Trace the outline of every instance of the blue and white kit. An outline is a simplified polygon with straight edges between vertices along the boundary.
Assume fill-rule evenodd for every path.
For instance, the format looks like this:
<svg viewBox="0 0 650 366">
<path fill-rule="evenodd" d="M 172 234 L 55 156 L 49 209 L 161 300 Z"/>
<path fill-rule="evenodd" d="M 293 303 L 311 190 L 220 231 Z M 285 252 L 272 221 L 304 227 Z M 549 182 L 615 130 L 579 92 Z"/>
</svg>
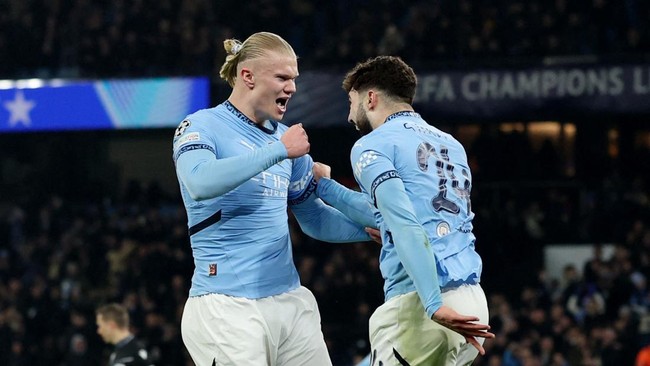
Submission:
<svg viewBox="0 0 650 366">
<path fill-rule="evenodd" d="M 182 196 L 187 212 L 190 237 L 195 264 L 190 296 L 216 293 L 254 299 L 285 293 L 300 286 L 299 277 L 293 261 L 287 213 L 288 204 L 304 232 L 317 239 L 330 242 L 369 241 L 369 237 L 360 224 L 354 222 L 316 197 L 312 171 L 313 161 L 309 155 L 287 160 L 287 152 L 280 138 L 289 127 L 274 121 L 267 121 L 266 126 L 258 126 L 227 101 L 215 107 L 202 110 L 190 115 L 179 125 L 174 136 L 173 155 Z"/>
</svg>

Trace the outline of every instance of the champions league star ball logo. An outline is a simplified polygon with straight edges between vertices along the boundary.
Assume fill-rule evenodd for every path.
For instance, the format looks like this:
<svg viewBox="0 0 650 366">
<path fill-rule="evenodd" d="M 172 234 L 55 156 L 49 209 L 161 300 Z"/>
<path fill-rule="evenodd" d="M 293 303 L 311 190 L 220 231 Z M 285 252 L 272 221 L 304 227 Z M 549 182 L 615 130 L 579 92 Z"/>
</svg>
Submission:
<svg viewBox="0 0 650 366">
<path fill-rule="evenodd" d="M 185 131 L 191 124 L 192 123 L 188 120 L 183 120 L 176 129 L 175 134 L 176 137 L 181 136 Z"/>
</svg>

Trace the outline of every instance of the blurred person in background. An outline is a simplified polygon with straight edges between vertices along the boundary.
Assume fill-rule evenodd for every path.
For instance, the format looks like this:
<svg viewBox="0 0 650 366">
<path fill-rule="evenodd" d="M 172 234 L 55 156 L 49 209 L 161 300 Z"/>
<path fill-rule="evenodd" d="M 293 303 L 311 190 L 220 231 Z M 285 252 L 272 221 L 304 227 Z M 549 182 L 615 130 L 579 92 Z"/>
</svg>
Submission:
<svg viewBox="0 0 650 366">
<path fill-rule="evenodd" d="M 299 74 L 296 53 L 285 40 L 273 33 L 261 32 L 252 35 L 243 42 L 233 39 L 223 42 L 227 56 L 219 74 L 233 88 L 230 97 L 218 106 L 191 114 L 179 125 L 173 140 L 173 155 L 182 196 L 187 213 L 190 239 L 195 265 L 192 284 L 181 322 L 183 340 L 196 365 L 332 365 L 321 329 L 318 307 L 312 292 L 301 285 L 293 259 L 287 212 L 289 206 L 303 231 L 315 239 L 331 242 L 358 242 L 372 239 L 364 228 L 316 197 L 307 135 L 301 124 L 288 127 L 278 122 L 283 119 L 290 99 L 296 91 L 295 81 Z"/>
<path fill-rule="evenodd" d="M 136 338 L 129 329 L 129 315 L 127 309 L 119 304 L 113 303 L 99 307 L 96 311 L 96 318 L 97 332 L 106 343 L 112 344 L 116 347 L 111 354 L 108 365 L 113 366 L 123 365 L 126 366 L 151 366 L 147 350 Z"/>
<path fill-rule="evenodd" d="M 363 193 L 350 190 L 331 180 L 329 167 L 319 163 L 314 166 L 314 176 L 318 183 L 317 193 L 324 200 L 365 226 L 380 226 L 383 244 L 379 267 L 385 280 L 385 303 L 376 310 L 370 319 L 371 365 L 470 365 L 479 353 L 484 354 L 483 341 L 495 335 L 489 332 L 487 299 L 479 283 L 482 269 L 482 260 L 475 250 L 470 199 L 471 175 L 464 148 L 455 138 L 426 123 L 412 108 L 417 82 L 414 70 L 398 57 L 380 56 L 358 64 L 346 75 L 342 85 L 349 95 L 350 109 L 348 118 L 362 135 L 352 148 L 350 157 L 355 178 Z"/>
</svg>

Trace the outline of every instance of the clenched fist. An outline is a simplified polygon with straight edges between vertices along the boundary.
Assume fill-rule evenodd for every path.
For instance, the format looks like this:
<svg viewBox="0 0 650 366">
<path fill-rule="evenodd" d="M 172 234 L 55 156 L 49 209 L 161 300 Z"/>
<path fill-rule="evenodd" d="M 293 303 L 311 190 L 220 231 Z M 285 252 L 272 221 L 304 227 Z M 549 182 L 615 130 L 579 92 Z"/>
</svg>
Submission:
<svg viewBox="0 0 650 366">
<path fill-rule="evenodd" d="M 314 162 L 313 169 L 313 173 L 315 181 L 317 182 L 323 177 L 330 178 L 331 176 L 331 167 L 325 164 L 318 162 Z"/>
<path fill-rule="evenodd" d="M 302 123 L 299 123 L 290 127 L 282 136 L 280 140 L 285 146 L 288 154 L 288 158 L 296 158 L 304 155 L 308 153 L 310 149 L 310 145 L 307 134 L 303 127 L 302 128 Z"/>
</svg>

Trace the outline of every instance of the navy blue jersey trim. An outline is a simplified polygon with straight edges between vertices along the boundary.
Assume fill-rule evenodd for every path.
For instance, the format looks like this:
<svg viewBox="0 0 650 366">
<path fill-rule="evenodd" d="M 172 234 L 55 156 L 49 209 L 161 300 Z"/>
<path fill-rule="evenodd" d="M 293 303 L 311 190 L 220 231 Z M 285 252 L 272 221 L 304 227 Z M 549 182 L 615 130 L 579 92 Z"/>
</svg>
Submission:
<svg viewBox="0 0 650 366">
<path fill-rule="evenodd" d="M 404 116 L 421 118 L 419 114 L 415 112 L 411 111 L 401 111 L 392 114 L 386 118 L 385 123 L 396 118 Z"/>
<path fill-rule="evenodd" d="M 371 197 L 374 203 L 375 207 L 377 207 L 376 199 L 375 196 L 375 192 L 378 186 L 382 183 L 390 179 L 397 178 L 401 178 L 399 174 L 396 170 L 391 170 L 385 172 L 381 174 L 372 182 L 371 187 Z"/>
<path fill-rule="evenodd" d="M 192 144 L 181 147 L 178 151 L 175 156 L 175 160 L 176 160 L 184 153 L 190 151 L 204 149 L 211 151 L 212 153 L 216 155 L 215 149 L 211 146 L 207 144 Z"/>
<path fill-rule="evenodd" d="M 289 204 L 292 205 L 300 204 L 301 203 L 308 199 L 311 194 L 316 190 L 317 186 L 317 185 L 316 181 L 312 178 L 309 184 L 309 185 L 301 195 L 295 199 L 289 200 Z"/>
<path fill-rule="evenodd" d="M 191 236 L 212 225 L 216 223 L 221 220 L 221 213 L 222 215 L 221 209 L 214 214 L 195 225 L 189 228 L 189 235 Z"/>
<path fill-rule="evenodd" d="M 272 129 L 267 128 L 256 123 L 249 118 L 240 111 L 230 102 L 227 100 L 222 103 L 226 108 L 226 109 L 232 113 L 242 121 L 259 129 L 264 132 L 268 134 L 273 134 L 277 131 L 278 123 L 277 121 L 269 120 L 269 121 L 273 127 Z"/>
</svg>

